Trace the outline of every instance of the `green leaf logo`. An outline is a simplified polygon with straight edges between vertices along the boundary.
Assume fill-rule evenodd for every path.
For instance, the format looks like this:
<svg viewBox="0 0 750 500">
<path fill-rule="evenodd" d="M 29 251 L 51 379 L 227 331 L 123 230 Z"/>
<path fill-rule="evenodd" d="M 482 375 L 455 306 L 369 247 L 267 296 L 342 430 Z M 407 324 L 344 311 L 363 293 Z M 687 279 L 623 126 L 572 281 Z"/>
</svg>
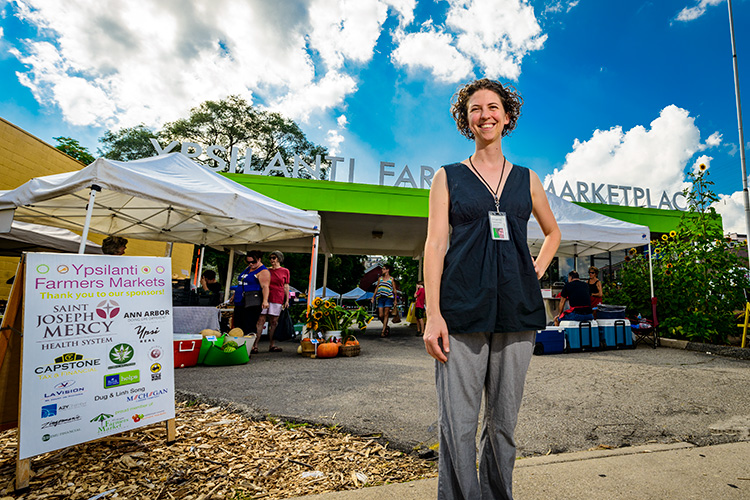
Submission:
<svg viewBox="0 0 750 500">
<path fill-rule="evenodd" d="M 134 354 L 134 350 L 130 345 L 122 343 L 116 345 L 110 350 L 109 354 L 109 358 L 113 363 L 118 364 L 122 364 L 126 363 L 132 359 Z"/>
</svg>

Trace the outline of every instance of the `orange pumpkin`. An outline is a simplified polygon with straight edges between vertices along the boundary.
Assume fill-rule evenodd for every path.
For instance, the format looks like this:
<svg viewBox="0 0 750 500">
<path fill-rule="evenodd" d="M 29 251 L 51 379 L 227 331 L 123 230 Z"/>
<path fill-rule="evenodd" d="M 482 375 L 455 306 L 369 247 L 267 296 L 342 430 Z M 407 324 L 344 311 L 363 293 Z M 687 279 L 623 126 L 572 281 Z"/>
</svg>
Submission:
<svg viewBox="0 0 750 500">
<path fill-rule="evenodd" d="M 336 342 L 326 342 L 318 345 L 317 350 L 316 356 L 320 358 L 330 358 L 338 356 L 339 346 Z"/>
<path fill-rule="evenodd" d="M 347 346 L 355 346 L 359 345 L 359 344 L 358 340 L 354 339 L 350 339 L 344 344 Z"/>
</svg>

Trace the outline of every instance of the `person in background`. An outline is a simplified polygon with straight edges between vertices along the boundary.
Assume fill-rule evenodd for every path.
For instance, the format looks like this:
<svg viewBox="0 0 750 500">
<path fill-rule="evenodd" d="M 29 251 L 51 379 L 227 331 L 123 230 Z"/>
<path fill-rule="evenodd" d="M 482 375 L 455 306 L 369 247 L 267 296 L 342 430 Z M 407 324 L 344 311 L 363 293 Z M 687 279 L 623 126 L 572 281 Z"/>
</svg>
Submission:
<svg viewBox="0 0 750 500">
<path fill-rule="evenodd" d="M 601 281 L 598 279 L 599 269 L 593 266 L 591 266 L 588 271 L 589 277 L 588 281 L 589 289 L 591 300 L 591 308 L 596 307 L 603 302 L 603 290 Z"/>
<path fill-rule="evenodd" d="M 414 295 L 415 299 L 415 314 L 417 321 L 417 336 L 423 335 L 425 330 L 425 320 L 426 316 L 425 311 L 425 290 L 423 281 L 417 281 L 416 290 Z"/>
<path fill-rule="evenodd" d="M 372 301 L 376 303 L 378 310 L 378 318 L 383 322 L 383 328 L 380 337 L 383 338 L 388 337 L 390 333 L 390 328 L 388 325 L 392 308 L 398 307 L 396 289 L 396 284 L 395 280 L 390 274 L 392 267 L 388 264 L 382 265 L 382 273 L 375 285 L 375 290 Z"/>
<path fill-rule="evenodd" d="M 568 275 L 568 281 L 564 286 L 561 292 L 561 298 L 558 316 L 555 319 L 555 325 L 559 325 L 559 321 L 588 321 L 593 319 L 591 304 L 591 300 L 588 283 L 580 281 L 578 271 L 571 271 Z M 565 309 L 566 298 L 569 304 L 569 308 Z"/>
<path fill-rule="evenodd" d="M 235 290 L 233 299 L 234 303 L 234 326 L 241 328 L 246 336 L 256 332 L 258 339 L 262 331 L 257 330 L 258 320 L 262 310 L 268 307 L 268 302 L 270 278 L 270 272 L 262 263 L 262 251 L 252 250 L 246 254 L 246 262 L 248 266 L 238 275 L 238 284 Z M 257 353 L 258 349 L 254 347 L 250 352 Z"/>
<path fill-rule="evenodd" d="M 263 326 L 267 319 L 268 323 L 269 352 L 283 352 L 282 348 L 275 345 L 274 340 L 274 335 L 282 309 L 286 309 L 289 305 L 289 292 L 290 274 L 289 270 L 281 266 L 285 257 L 281 251 L 275 250 L 269 255 L 270 265 L 269 271 L 270 275 L 268 307 L 262 310 L 258 321 L 256 330 L 262 332 Z M 255 339 L 254 352 L 258 351 L 258 343 L 260 339 L 260 334 Z"/>
<path fill-rule="evenodd" d="M 216 272 L 210 269 L 203 272 L 200 280 L 199 297 L 207 299 L 208 305 L 211 306 L 218 306 L 221 302 L 221 284 L 216 279 Z"/>
<path fill-rule="evenodd" d="M 439 416 L 439 460 L 438 499 L 512 499 L 513 470 L 516 459 L 514 436 L 527 370 L 531 360 L 536 331 L 545 328 L 545 311 L 539 283 L 559 246 L 561 235 L 539 177 L 527 168 L 509 162 L 503 154 L 502 138 L 514 129 L 521 110 L 522 97 L 510 86 L 486 78 L 464 85 L 454 96 L 451 110 L 459 132 L 473 142 L 475 149 L 470 158 L 440 168 L 435 174 L 430 191 L 428 227 L 424 258 L 427 323 L 423 337 L 426 350 L 435 360 Z M 527 224 L 532 213 L 546 237 L 535 260 L 531 255 L 527 245 Z M 477 460 L 476 433 L 483 396 L 485 410 Z"/>
<path fill-rule="evenodd" d="M 102 253 L 110 255 L 124 255 L 125 253 L 128 242 L 128 240 L 122 237 L 116 236 L 109 236 L 103 240 L 102 245 Z"/>
</svg>

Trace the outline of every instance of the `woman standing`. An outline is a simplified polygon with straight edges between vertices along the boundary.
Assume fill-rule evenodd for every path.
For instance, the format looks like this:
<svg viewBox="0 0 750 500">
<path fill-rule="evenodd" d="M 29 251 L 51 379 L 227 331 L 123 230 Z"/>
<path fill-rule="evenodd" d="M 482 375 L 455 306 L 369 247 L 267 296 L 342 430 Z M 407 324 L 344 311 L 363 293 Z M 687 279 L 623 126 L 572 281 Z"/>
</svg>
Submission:
<svg viewBox="0 0 750 500">
<path fill-rule="evenodd" d="M 282 309 L 286 309 L 289 304 L 289 289 L 290 275 L 289 270 L 281 266 L 284 258 L 282 251 L 275 250 L 269 255 L 270 265 L 270 275 L 268 307 L 262 310 L 257 323 L 256 331 L 262 331 L 263 326 L 268 319 L 269 352 L 282 352 L 282 349 L 274 344 L 274 335 Z M 257 335 L 254 346 L 251 352 L 258 352 L 258 344 L 261 337 Z"/>
<path fill-rule="evenodd" d="M 376 302 L 378 310 L 378 318 L 383 322 L 383 328 L 380 337 L 384 338 L 388 336 L 390 332 L 390 328 L 388 324 L 392 307 L 398 307 L 396 289 L 396 284 L 394 279 L 390 274 L 392 267 L 388 264 L 382 265 L 382 274 L 374 285 L 376 286 L 372 301 Z"/>
<path fill-rule="evenodd" d="M 261 333 L 257 329 L 258 320 L 262 310 L 268 307 L 270 272 L 262 263 L 262 251 L 252 250 L 246 254 L 246 261 L 248 265 L 238 276 L 238 284 L 234 293 L 234 326 L 242 329 L 245 335 L 256 333 L 258 339 Z M 257 348 L 253 348 L 252 352 L 257 354 Z"/>
<path fill-rule="evenodd" d="M 603 299 L 603 290 L 601 281 L 598 279 L 599 269 L 592 265 L 588 270 L 589 276 L 588 282 L 591 300 L 591 307 L 595 307 L 602 303 Z"/>
<path fill-rule="evenodd" d="M 474 142 L 475 150 L 467 160 L 442 167 L 435 175 L 430 192 L 428 230 L 425 248 L 425 274 L 427 323 L 424 340 L 427 352 L 435 358 L 440 430 L 438 497 L 448 499 L 512 499 L 512 475 L 516 454 L 513 436 L 536 331 L 545 327 L 545 312 L 538 280 L 544 273 L 559 246 L 560 233 L 538 176 L 531 171 L 508 161 L 503 153 L 501 139 L 515 128 L 522 102 L 520 94 L 496 81 L 482 79 L 467 84 L 454 95 L 452 113 L 460 133 Z M 531 257 L 527 245 L 527 222 L 532 212 L 546 237 L 536 260 Z M 475 440 L 479 410 L 483 392 L 485 396 L 485 412 L 480 444 L 479 471 L 477 475 Z"/>
</svg>

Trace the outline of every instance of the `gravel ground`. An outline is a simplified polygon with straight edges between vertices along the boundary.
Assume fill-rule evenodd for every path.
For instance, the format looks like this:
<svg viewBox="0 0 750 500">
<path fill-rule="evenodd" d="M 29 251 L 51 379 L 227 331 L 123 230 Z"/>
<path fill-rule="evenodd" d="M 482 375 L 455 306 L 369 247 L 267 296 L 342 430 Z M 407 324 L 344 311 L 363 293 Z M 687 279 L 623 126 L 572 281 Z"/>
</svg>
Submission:
<svg viewBox="0 0 750 500">
<path fill-rule="evenodd" d="M 750 439 L 750 361 L 682 350 L 641 346 L 637 349 L 533 357 L 516 434 L 519 455 L 526 456 L 584 450 L 599 446 L 618 447 L 658 442 L 687 441 L 702 445 Z M 340 426 L 343 430 L 363 435 L 380 433 L 392 446 L 402 450 L 427 449 L 437 443 L 434 367 L 413 327 L 395 326 L 389 339 L 379 339 L 377 321 L 360 337 L 362 355 L 354 358 L 310 359 L 296 355 L 297 343 L 283 342 L 284 353 L 268 353 L 266 341 L 260 343 L 261 352 L 246 365 L 229 367 L 194 367 L 176 370 L 176 387 L 181 397 L 228 403 L 254 418 L 277 417 L 288 420 Z"/>
</svg>

